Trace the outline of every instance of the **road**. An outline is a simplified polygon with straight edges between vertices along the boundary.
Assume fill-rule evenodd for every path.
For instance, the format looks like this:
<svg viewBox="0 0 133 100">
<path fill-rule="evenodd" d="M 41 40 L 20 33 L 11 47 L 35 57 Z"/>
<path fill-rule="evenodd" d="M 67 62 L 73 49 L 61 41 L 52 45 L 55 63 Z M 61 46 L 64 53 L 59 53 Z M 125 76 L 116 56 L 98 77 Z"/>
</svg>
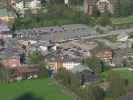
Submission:
<svg viewBox="0 0 133 100">
<path fill-rule="evenodd" d="M 133 32 L 133 29 L 120 29 L 122 30 L 118 30 L 112 31 L 107 34 L 100 34 L 89 36 L 84 36 L 86 37 L 82 36 L 84 37 L 74 38 L 67 40 L 60 41 L 60 43 L 63 42 L 72 41 L 81 39 L 85 40 L 83 39 L 89 39 L 102 38 L 104 37 L 117 35 L 122 34 L 127 34 L 127 35 L 132 32 Z"/>
</svg>

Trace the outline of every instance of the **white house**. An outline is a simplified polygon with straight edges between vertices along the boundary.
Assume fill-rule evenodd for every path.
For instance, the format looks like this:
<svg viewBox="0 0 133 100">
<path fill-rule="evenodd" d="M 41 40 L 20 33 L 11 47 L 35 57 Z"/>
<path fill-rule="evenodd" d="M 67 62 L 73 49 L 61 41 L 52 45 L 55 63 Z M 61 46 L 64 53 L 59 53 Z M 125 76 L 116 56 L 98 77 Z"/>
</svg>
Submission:
<svg viewBox="0 0 133 100">
<path fill-rule="evenodd" d="M 50 54 L 44 57 L 46 61 L 47 59 L 49 66 L 49 67 L 55 70 L 56 70 L 62 67 L 68 70 L 71 70 L 75 67 L 73 66 L 77 66 L 81 64 L 81 61 L 80 60 L 76 58 L 72 58 L 68 56 L 57 56 L 57 54 Z"/>
<path fill-rule="evenodd" d="M 81 64 L 80 61 L 73 59 L 67 59 L 69 60 L 64 60 L 63 63 L 63 67 L 68 70 L 72 70 L 75 66 L 77 66 Z"/>
<path fill-rule="evenodd" d="M 34 9 L 40 9 L 41 7 L 41 1 L 39 0 L 27 0 L 23 3 L 25 3 L 25 8 Z"/>
<path fill-rule="evenodd" d="M 102 13 L 106 11 L 106 10 L 110 12 L 111 13 L 113 13 L 113 9 L 112 5 L 109 0 L 99 0 L 97 3 L 97 7 L 100 12 Z"/>
<path fill-rule="evenodd" d="M 24 12 L 25 10 L 32 9 L 30 10 L 40 9 L 41 7 L 41 1 L 39 0 L 15 0 L 17 1 L 13 3 L 15 4 L 11 5 L 18 11 Z"/>
<path fill-rule="evenodd" d="M 21 1 L 15 4 L 17 5 L 13 6 L 18 10 L 23 10 L 24 8 L 24 1 Z"/>
</svg>

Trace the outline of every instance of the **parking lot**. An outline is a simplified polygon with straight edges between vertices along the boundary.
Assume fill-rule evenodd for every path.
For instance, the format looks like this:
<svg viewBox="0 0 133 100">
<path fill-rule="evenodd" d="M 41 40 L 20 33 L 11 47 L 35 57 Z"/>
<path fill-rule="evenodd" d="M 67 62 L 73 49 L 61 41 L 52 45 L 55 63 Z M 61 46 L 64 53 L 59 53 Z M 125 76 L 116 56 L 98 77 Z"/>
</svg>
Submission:
<svg viewBox="0 0 133 100">
<path fill-rule="evenodd" d="M 97 34 L 95 30 L 94 32 L 94 29 L 85 25 L 79 24 L 71 24 L 73 25 L 69 25 L 57 26 L 49 27 L 37 28 L 24 30 L 16 31 L 17 37 L 19 39 L 25 39 L 29 40 L 27 39 L 40 40 L 46 41 L 59 42 L 65 40 L 67 40 L 75 38 L 79 38 L 85 36 L 83 37 L 88 36 L 92 36 Z"/>
</svg>

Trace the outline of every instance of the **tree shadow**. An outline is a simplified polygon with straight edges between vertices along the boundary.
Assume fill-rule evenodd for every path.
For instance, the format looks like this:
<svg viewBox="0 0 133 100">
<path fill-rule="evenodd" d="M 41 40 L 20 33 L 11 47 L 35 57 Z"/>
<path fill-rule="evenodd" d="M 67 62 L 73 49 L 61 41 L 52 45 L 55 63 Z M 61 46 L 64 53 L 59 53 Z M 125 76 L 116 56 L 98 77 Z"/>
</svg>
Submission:
<svg viewBox="0 0 133 100">
<path fill-rule="evenodd" d="M 35 94 L 29 92 L 27 93 L 26 93 L 20 96 L 13 100 L 46 100 L 44 99 L 43 99 L 34 95 Z"/>
</svg>

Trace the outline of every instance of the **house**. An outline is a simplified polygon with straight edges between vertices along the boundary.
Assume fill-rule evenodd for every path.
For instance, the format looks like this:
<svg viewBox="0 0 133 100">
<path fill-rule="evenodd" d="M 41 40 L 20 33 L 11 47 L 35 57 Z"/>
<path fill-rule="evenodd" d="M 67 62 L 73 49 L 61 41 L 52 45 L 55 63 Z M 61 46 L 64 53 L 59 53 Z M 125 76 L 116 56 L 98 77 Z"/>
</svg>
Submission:
<svg viewBox="0 0 133 100">
<path fill-rule="evenodd" d="M 21 65 L 20 60 L 20 58 L 16 56 L 12 57 L 10 57 L 3 60 L 2 62 L 4 66 L 16 67 Z"/>
<path fill-rule="evenodd" d="M 64 0 L 64 4 L 68 6 L 69 4 L 69 0 Z"/>
<path fill-rule="evenodd" d="M 84 0 L 83 3 L 84 1 L 83 5 L 84 11 L 85 14 L 92 15 L 95 7 L 96 8 L 97 8 L 101 14 L 102 13 L 105 12 L 107 10 L 111 13 L 113 13 L 115 9 L 119 9 L 120 0 Z"/>
<path fill-rule="evenodd" d="M 60 59 L 56 58 L 50 58 L 52 59 L 48 61 L 49 67 L 50 67 L 55 70 L 57 70 L 62 67 L 68 70 L 71 70 L 75 65 L 79 65 L 80 63 L 81 62 L 75 59 L 71 59 L 66 57 L 64 59 L 64 56 L 62 60 L 59 58 Z"/>
<path fill-rule="evenodd" d="M 67 70 L 71 70 L 75 65 L 79 65 L 81 63 L 80 59 L 76 58 L 73 58 L 67 55 L 63 55 L 62 53 L 56 53 L 58 52 L 54 53 L 56 52 L 52 53 L 51 53 L 47 55 L 44 57 L 45 59 L 48 63 L 48 67 L 53 68 L 51 69 L 57 70 L 62 67 L 66 68 Z"/>
<path fill-rule="evenodd" d="M 80 79 L 81 85 L 87 84 L 87 83 L 96 81 L 100 79 L 100 78 L 94 71 L 93 73 L 93 69 L 92 71 L 88 66 L 81 64 L 77 65 L 73 66 L 73 67 L 70 71 L 75 74 L 76 74 L 79 79 Z"/>
<path fill-rule="evenodd" d="M 80 65 L 81 63 L 81 61 L 80 60 L 75 58 L 76 59 L 72 58 L 68 57 L 70 56 L 65 56 L 63 59 L 63 67 L 67 69 L 67 70 L 71 70 L 75 67 L 74 66 Z"/>
<path fill-rule="evenodd" d="M 105 61 L 106 62 L 111 62 L 113 58 L 113 51 L 110 49 L 104 49 L 106 50 L 99 51 L 96 55 L 96 57 L 100 58 L 100 59 Z"/>
<path fill-rule="evenodd" d="M 72 73 L 78 73 L 82 72 L 86 70 L 93 72 L 88 66 L 81 64 L 80 64 L 73 66 L 73 68 L 71 70 Z"/>
<path fill-rule="evenodd" d="M 111 2 L 108 0 L 99 0 L 96 5 L 97 5 L 97 7 L 100 13 L 104 13 L 106 11 L 110 11 L 108 12 L 113 13 L 113 8 Z"/>
<path fill-rule="evenodd" d="M 35 9 L 40 9 L 41 7 L 41 1 L 39 0 L 28 0 L 30 1 L 26 0 L 25 2 L 25 6 L 26 8 Z"/>
<path fill-rule="evenodd" d="M 10 30 L 6 23 L 4 21 L 0 20 L 0 39 L 4 39 L 10 37 L 12 37 L 11 33 L 10 35 Z"/>
<path fill-rule="evenodd" d="M 93 8 L 96 4 L 97 1 L 95 0 L 84 0 L 83 3 L 84 13 L 87 14 L 92 15 L 93 13 Z"/>
<path fill-rule="evenodd" d="M 41 67 L 38 65 L 23 65 L 15 67 L 11 68 L 8 68 L 13 72 L 10 77 L 10 81 L 20 80 L 25 79 L 33 79 L 31 78 L 35 79 L 33 78 L 38 78 L 40 73 L 41 73 Z"/>
<path fill-rule="evenodd" d="M 1 8 L 0 11 L 0 20 L 4 21 L 5 22 L 13 22 L 14 21 L 16 17 L 15 13 L 13 13 L 13 12 L 8 10 L 5 8 Z"/>
<path fill-rule="evenodd" d="M 36 9 L 40 9 L 41 7 L 41 1 L 39 0 L 13 0 L 12 3 L 13 1 L 12 5 L 16 10 L 20 10 L 21 11 L 31 9 L 32 10 Z"/>
</svg>

